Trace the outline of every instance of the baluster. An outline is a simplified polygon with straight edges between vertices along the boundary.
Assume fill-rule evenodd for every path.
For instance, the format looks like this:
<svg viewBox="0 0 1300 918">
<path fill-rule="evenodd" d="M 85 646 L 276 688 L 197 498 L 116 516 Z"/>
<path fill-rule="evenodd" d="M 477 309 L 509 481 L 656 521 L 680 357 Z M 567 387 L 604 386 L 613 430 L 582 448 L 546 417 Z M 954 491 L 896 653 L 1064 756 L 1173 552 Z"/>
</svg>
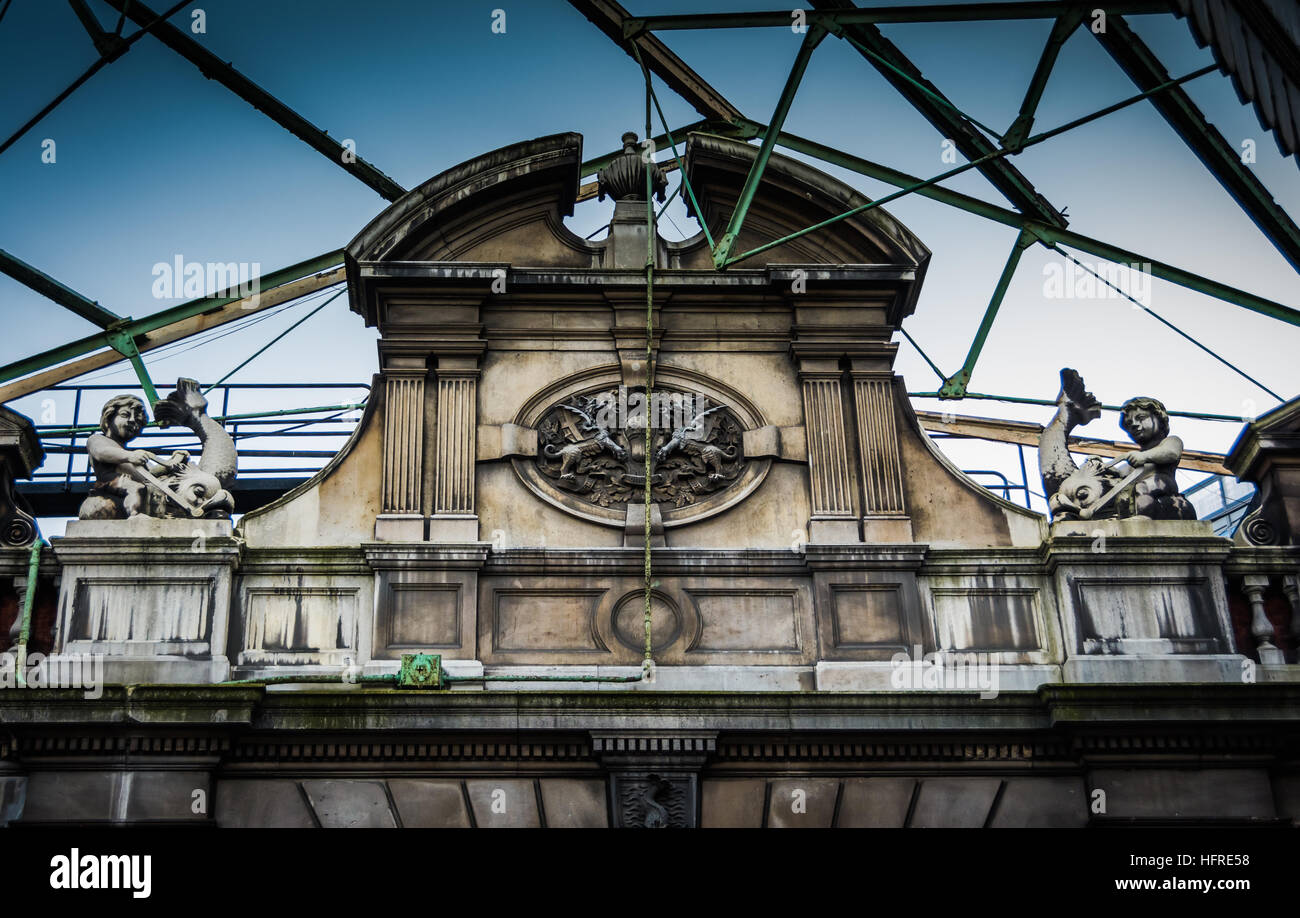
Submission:
<svg viewBox="0 0 1300 918">
<path fill-rule="evenodd" d="M 1285 663 L 1285 658 L 1281 650 L 1272 643 L 1275 632 L 1265 613 L 1263 598 L 1263 594 L 1268 585 L 1269 579 L 1267 575 L 1252 575 L 1244 575 L 1242 581 L 1243 591 L 1250 601 L 1252 612 L 1251 633 L 1256 638 L 1259 661 L 1263 664 L 1276 664 Z"/>
</svg>

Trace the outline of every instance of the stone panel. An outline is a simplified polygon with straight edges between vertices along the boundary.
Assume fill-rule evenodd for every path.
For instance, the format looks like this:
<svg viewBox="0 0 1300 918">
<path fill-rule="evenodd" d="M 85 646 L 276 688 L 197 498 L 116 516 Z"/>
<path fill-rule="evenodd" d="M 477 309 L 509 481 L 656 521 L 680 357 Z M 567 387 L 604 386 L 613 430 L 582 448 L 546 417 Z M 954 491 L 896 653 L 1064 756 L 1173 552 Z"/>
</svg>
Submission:
<svg viewBox="0 0 1300 918">
<path fill-rule="evenodd" d="M 387 781 L 396 809 L 405 828 L 469 828 L 471 824 L 464 790 L 461 781 L 405 778 L 395 778 Z"/>
<path fill-rule="evenodd" d="M 210 775 L 204 770 L 174 770 L 170 771 L 145 771 L 127 772 L 129 785 L 126 789 L 124 814 L 125 820 L 158 820 L 182 822 L 200 822 L 208 820 L 212 811 Z M 206 804 L 203 812 L 195 813 L 195 791 L 202 791 Z"/>
<path fill-rule="evenodd" d="M 864 561 L 851 551 L 840 552 L 832 559 L 821 559 L 810 549 L 810 563 L 815 569 L 814 578 L 820 659 L 831 661 L 888 661 L 899 652 L 912 653 L 915 645 L 931 647 L 933 640 L 923 622 L 916 577 L 906 566 L 911 564 L 910 558 L 897 563 L 905 569 L 852 570 Z M 823 564 L 831 569 L 820 569 Z"/>
<path fill-rule="evenodd" d="M 387 792 L 382 781 L 340 780 L 303 780 L 302 786 L 322 828 L 395 828 L 396 824 L 388 800 Z"/>
<path fill-rule="evenodd" d="M 507 779 L 503 780 L 470 780 L 465 783 L 473 811 L 476 826 L 480 828 L 535 828 L 541 826 L 534 782 L 530 780 Z"/>
<path fill-rule="evenodd" d="M 900 828 L 904 826 L 917 786 L 917 781 L 912 778 L 875 777 L 871 778 L 850 778 L 845 780 L 841 798 L 839 815 L 836 825 L 841 828 Z"/>
<path fill-rule="evenodd" d="M 691 589 L 687 591 L 699 614 L 701 633 L 689 649 L 690 653 L 709 652 L 719 653 L 740 652 L 797 652 L 802 648 L 795 590 L 751 589 Z"/>
<path fill-rule="evenodd" d="M 771 782 L 767 822 L 768 828 L 832 828 L 840 782 L 834 779 L 808 778 L 792 778 L 785 780 Z"/>
<path fill-rule="evenodd" d="M 106 821 L 114 818 L 116 801 L 122 789 L 126 773 L 113 771 L 37 771 L 28 776 L 26 801 L 21 820 L 28 822 L 61 821 Z"/>
<path fill-rule="evenodd" d="M 24 807 L 27 783 L 26 777 L 1 777 L 0 782 L 0 828 L 6 828 L 11 821 L 20 818 Z"/>
<path fill-rule="evenodd" d="M 597 608 L 605 591 L 600 589 L 564 591 L 497 589 L 494 594 L 492 646 L 495 651 L 507 652 L 559 653 L 563 652 L 602 653 L 608 650 L 600 641 L 594 621 Z"/>
<path fill-rule="evenodd" d="M 156 642 L 161 645 L 155 652 L 183 652 L 187 645 L 208 642 L 215 582 L 210 578 L 88 577 L 77 579 L 72 599 L 65 640 L 69 652 L 76 652 L 75 643 L 86 642 L 121 644 Z"/>
<path fill-rule="evenodd" d="M 757 828 L 762 826 L 763 821 L 767 782 L 761 779 L 704 779 L 702 783 L 702 809 L 701 828 Z"/>
<path fill-rule="evenodd" d="M 283 779 L 231 779 L 218 781 L 215 805 L 215 814 L 218 825 L 223 828 L 265 827 L 310 828 L 316 825 L 306 799 L 297 782 Z"/>
<path fill-rule="evenodd" d="M 355 659 L 359 608 L 359 587 L 338 588 L 301 586 L 291 587 L 254 586 L 244 590 L 244 615 L 245 625 L 244 648 L 239 657 L 239 664 L 265 664 L 307 662 L 341 665 L 347 655 Z"/>
<path fill-rule="evenodd" d="M 539 780 L 547 828 L 604 828 L 608 826 L 607 788 L 605 780 L 557 779 L 544 779 Z"/>
<path fill-rule="evenodd" d="M 899 584 L 832 584 L 831 588 L 832 647 L 839 649 L 885 648 L 903 650 L 907 648 L 909 630 L 904 616 Z"/>
<path fill-rule="evenodd" d="M 186 823 L 207 821 L 212 808 L 210 780 L 206 771 L 201 769 L 161 770 L 143 770 L 36 772 L 28 777 L 26 800 L 20 820 L 29 822 L 98 821 L 126 822 L 140 820 Z M 196 813 L 193 808 L 195 790 L 201 790 L 208 798 L 207 811 Z"/>
<path fill-rule="evenodd" d="M 478 613 L 478 569 L 487 553 L 487 546 L 421 544 L 410 545 L 371 543 L 366 546 L 368 563 L 376 572 L 376 596 L 370 659 L 397 660 L 404 652 L 438 652 L 446 659 L 475 659 L 479 639 L 488 637 L 475 627 L 490 621 L 490 615 Z"/>
<path fill-rule="evenodd" d="M 921 781 L 921 787 L 909 826 L 917 828 L 978 828 L 985 825 L 1001 783 L 997 778 L 926 778 Z"/>
<path fill-rule="evenodd" d="M 966 588 L 952 589 L 933 588 L 931 592 L 934 603 L 939 648 L 945 650 L 986 652 L 1009 651 L 1035 651 L 1041 649 L 1039 602 L 1039 592 L 1033 589 Z"/>
<path fill-rule="evenodd" d="M 1008 778 L 990 825 L 995 828 L 1051 827 L 1056 828 L 1079 827 L 1087 824 L 1089 807 L 1083 780 L 1079 777 L 1044 777 L 1030 778 Z"/>
<path fill-rule="evenodd" d="M 1105 790 L 1106 816 L 1114 818 L 1220 819 L 1274 818 L 1276 814 L 1272 790 L 1267 772 L 1261 769 L 1093 769 L 1088 778 L 1088 788 Z"/>
<path fill-rule="evenodd" d="M 1219 636 L 1214 597 L 1208 581 L 1201 577 L 1177 578 L 1129 578 L 1089 577 L 1075 579 L 1073 584 L 1079 619 L 1079 638 L 1083 652 L 1102 652 L 1106 641 L 1115 639 L 1164 640 L 1171 642 L 1174 652 L 1208 653 L 1226 650 Z"/>
<path fill-rule="evenodd" d="M 462 586 L 457 583 L 391 583 L 389 587 L 385 647 L 390 650 L 409 649 L 429 649 L 459 647 L 462 643 L 460 607 Z"/>
</svg>

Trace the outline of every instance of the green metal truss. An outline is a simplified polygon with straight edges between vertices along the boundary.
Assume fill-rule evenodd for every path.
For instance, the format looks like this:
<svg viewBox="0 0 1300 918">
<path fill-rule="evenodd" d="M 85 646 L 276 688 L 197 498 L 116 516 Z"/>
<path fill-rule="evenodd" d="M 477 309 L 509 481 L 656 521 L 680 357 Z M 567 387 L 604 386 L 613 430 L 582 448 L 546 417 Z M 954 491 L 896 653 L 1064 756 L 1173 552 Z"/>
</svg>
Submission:
<svg viewBox="0 0 1300 918">
<path fill-rule="evenodd" d="M 1022 252 L 1032 243 L 1070 247 L 1107 260 L 1148 266 L 1152 275 L 1290 324 L 1300 325 L 1299 310 L 1067 229 L 1065 217 L 1007 159 L 1021 150 L 1142 99 L 1149 99 L 1276 247 L 1300 270 L 1300 231 L 1179 86 L 1215 68 L 1208 66 L 1174 81 L 1121 17 L 1130 14 L 1173 13 L 1167 0 L 1071 0 L 900 5 L 860 9 L 850 0 L 813 0 L 814 10 L 633 17 L 614 0 L 570 0 L 572 5 L 638 61 L 644 70 L 659 77 L 703 116 L 702 120 L 671 131 L 658 110 L 665 131 L 654 142 L 669 144 L 688 196 L 694 201 L 674 140 L 694 130 L 762 141 L 734 212 L 717 244 L 705 230 L 720 270 L 781 243 L 906 195 L 919 194 L 1019 231 L 961 370 L 944 379 L 942 397 L 962 398 Z M 927 180 L 781 130 L 813 50 L 828 33 L 850 44 L 966 157 L 969 163 Z M 883 23 L 968 22 L 1048 18 L 1054 23 L 1015 120 L 1002 135 L 961 111 L 876 27 Z M 679 29 L 788 28 L 800 22 L 809 30 L 769 124 L 752 121 L 666 47 L 653 33 Z M 898 187 L 900 191 L 740 255 L 731 254 L 748 210 L 759 190 L 765 165 L 777 145 Z M 161 16 L 137 0 L 103 0 L 142 29 L 126 39 L 100 30 L 81 0 L 72 5 L 101 52 L 100 61 L 21 130 L 40 119 L 100 67 L 121 55 L 125 48 L 148 32 L 199 68 L 388 199 L 395 200 L 405 189 L 362 159 L 343 155 L 339 143 L 164 20 L 177 6 Z M 141 335 L 233 302 L 231 291 L 187 303 L 142 319 L 122 318 L 8 253 L 0 252 L 0 269 L 101 328 L 97 333 L 0 368 L 1 383 L 104 348 L 113 348 L 131 361 L 147 391 L 152 389 L 136 343 Z M 1095 35 L 1142 91 L 1136 96 L 1052 130 L 1031 134 L 1038 103 L 1062 45 L 1099 8 L 1107 15 L 1107 29 Z M 978 169 L 1012 204 L 1012 210 L 941 186 L 940 182 L 970 169 Z M 263 287 L 277 286 L 340 264 L 342 252 L 332 252 L 262 277 Z M 620 151 L 585 161 L 582 175 L 593 175 Z"/>
</svg>

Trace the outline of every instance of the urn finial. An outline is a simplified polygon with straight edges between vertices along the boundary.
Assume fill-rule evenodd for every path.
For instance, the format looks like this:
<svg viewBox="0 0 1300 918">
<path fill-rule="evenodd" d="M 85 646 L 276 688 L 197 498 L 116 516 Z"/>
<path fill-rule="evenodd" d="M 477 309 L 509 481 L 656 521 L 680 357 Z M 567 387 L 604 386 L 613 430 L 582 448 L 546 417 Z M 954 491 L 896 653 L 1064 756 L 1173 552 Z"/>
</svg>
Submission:
<svg viewBox="0 0 1300 918">
<path fill-rule="evenodd" d="M 603 169 L 598 172 L 598 200 L 603 200 L 607 195 L 615 201 L 645 201 L 646 169 L 650 167 L 653 192 L 660 202 L 664 202 L 667 179 L 664 171 L 647 156 L 643 159 L 643 153 L 638 144 L 638 135 L 632 131 L 622 134 L 623 151 Z"/>
</svg>

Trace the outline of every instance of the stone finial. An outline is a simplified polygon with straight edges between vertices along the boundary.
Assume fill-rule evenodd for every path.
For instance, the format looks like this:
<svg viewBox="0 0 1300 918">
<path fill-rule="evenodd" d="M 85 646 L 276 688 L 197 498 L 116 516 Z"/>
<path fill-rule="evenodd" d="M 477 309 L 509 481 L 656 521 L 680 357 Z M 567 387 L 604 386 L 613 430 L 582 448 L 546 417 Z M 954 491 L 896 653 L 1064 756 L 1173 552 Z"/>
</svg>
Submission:
<svg viewBox="0 0 1300 918">
<path fill-rule="evenodd" d="M 667 183 L 666 173 L 650 158 L 651 146 L 644 152 L 638 148 L 638 136 L 633 131 L 622 134 L 623 151 L 603 169 L 598 172 L 598 199 L 602 200 L 609 195 L 615 202 L 628 201 L 645 201 L 646 169 L 650 167 L 652 188 L 658 201 L 664 202 Z"/>
</svg>

